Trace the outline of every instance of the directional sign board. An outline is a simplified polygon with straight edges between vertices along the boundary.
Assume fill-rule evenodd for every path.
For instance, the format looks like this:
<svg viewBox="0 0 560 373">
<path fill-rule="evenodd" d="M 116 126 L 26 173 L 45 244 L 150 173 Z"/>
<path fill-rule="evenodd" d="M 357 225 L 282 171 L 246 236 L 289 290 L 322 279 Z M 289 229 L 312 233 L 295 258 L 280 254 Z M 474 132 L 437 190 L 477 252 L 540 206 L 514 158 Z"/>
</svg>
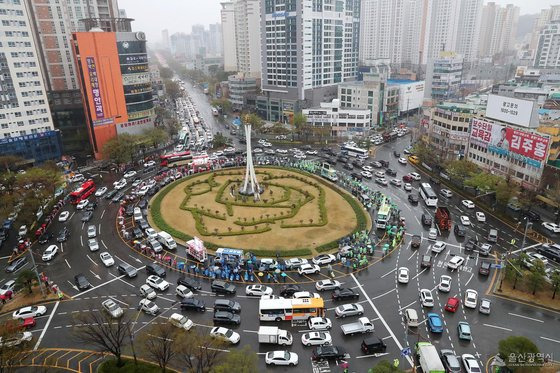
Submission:
<svg viewBox="0 0 560 373">
<path fill-rule="evenodd" d="M 501 269 L 505 266 L 504 265 L 500 264 L 491 264 L 491 268 Z"/>
<path fill-rule="evenodd" d="M 406 347 L 401 350 L 401 356 L 407 356 L 411 355 L 411 349 L 410 347 Z"/>
</svg>

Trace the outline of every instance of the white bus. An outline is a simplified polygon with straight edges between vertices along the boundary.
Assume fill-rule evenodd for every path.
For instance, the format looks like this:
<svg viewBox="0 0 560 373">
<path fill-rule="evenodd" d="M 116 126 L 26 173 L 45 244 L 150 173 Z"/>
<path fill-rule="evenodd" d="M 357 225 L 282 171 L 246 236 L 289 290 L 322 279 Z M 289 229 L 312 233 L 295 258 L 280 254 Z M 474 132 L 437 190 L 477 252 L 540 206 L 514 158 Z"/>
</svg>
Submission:
<svg viewBox="0 0 560 373">
<path fill-rule="evenodd" d="M 323 298 L 282 299 L 261 299 L 259 302 L 259 320 L 264 321 L 301 320 L 306 320 L 311 317 L 323 317 L 325 313 L 324 302 Z"/>
<path fill-rule="evenodd" d="M 347 145 L 343 145 L 341 149 L 343 154 L 344 153 L 348 155 L 348 156 L 360 158 L 367 158 L 368 154 L 369 153 L 367 149 L 364 149 L 352 146 Z"/>
<path fill-rule="evenodd" d="M 438 198 L 436 194 L 429 183 L 421 183 L 420 188 L 420 195 L 423 199 L 427 206 L 434 207 L 436 207 L 438 202 Z"/>
<path fill-rule="evenodd" d="M 376 227 L 378 229 L 385 229 L 391 217 L 391 207 L 385 200 L 381 206 L 378 211 L 377 214 L 375 221 Z"/>
</svg>

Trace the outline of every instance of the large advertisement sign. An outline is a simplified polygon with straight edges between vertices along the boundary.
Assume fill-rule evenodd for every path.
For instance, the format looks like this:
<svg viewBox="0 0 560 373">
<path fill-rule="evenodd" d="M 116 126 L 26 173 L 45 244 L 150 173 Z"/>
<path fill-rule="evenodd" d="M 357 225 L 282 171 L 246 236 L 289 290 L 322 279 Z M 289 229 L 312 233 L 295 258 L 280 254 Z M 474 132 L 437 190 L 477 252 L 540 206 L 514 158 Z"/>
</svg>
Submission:
<svg viewBox="0 0 560 373">
<path fill-rule="evenodd" d="M 525 127 L 529 127 L 533 113 L 533 109 L 534 103 L 531 101 L 517 99 L 503 96 L 493 95 L 489 95 L 486 111 L 486 117 Z"/>
<path fill-rule="evenodd" d="M 537 134 L 515 129 L 509 128 L 473 117 L 472 122 L 470 139 L 471 143 L 487 148 L 489 151 L 523 161 L 525 163 L 535 167 L 541 167 L 542 163 L 546 158 L 550 139 Z"/>
<path fill-rule="evenodd" d="M 122 75 L 123 83 L 123 85 L 141 84 L 150 82 L 150 73 L 148 72 L 146 73 L 142 73 L 126 74 Z"/>
<path fill-rule="evenodd" d="M 99 82 L 96 65 L 94 57 L 86 57 L 86 60 L 91 89 L 91 92 L 94 104 L 96 119 L 104 119 L 104 112 L 102 100 L 100 92 Z"/>
</svg>

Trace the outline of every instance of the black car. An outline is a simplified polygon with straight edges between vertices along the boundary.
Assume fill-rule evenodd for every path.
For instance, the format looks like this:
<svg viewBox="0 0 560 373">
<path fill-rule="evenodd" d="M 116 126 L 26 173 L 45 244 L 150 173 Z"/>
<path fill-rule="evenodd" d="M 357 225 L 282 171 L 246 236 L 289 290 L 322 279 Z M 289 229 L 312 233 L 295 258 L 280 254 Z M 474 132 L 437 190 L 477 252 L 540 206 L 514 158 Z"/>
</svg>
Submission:
<svg viewBox="0 0 560 373">
<path fill-rule="evenodd" d="M 143 200 L 140 200 L 137 206 L 141 209 L 145 209 L 147 207 L 148 203 L 146 199 L 141 199 Z"/>
<path fill-rule="evenodd" d="M 382 167 L 389 167 L 389 162 L 384 160 L 379 160 L 380 164 L 381 162 Z"/>
<path fill-rule="evenodd" d="M 461 371 L 461 364 L 459 360 L 452 350 L 441 349 L 441 359 L 445 369 L 446 373 L 460 373 Z"/>
<path fill-rule="evenodd" d="M 531 210 L 527 210 L 522 212 L 522 216 L 532 222 L 537 222 L 541 221 L 541 215 L 536 212 Z"/>
<path fill-rule="evenodd" d="M 465 245 L 465 250 L 467 251 L 471 251 L 475 250 L 478 246 L 478 242 L 475 239 L 471 238 L 469 239 L 468 239 Z"/>
<path fill-rule="evenodd" d="M 464 237 L 466 234 L 466 230 L 465 226 L 460 223 L 456 223 L 458 224 L 455 224 L 454 231 L 456 235 L 460 237 Z"/>
<path fill-rule="evenodd" d="M 421 244 L 422 238 L 420 235 L 413 235 L 411 238 L 411 247 L 414 248 L 419 248 Z"/>
<path fill-rule="evenodd" d="M 490 273 L 491 263 L 487 261 L 481 261 L 481 263 L 479 269 L 479 274 L 487 276 Z"/>
<path fill-rule="evenodd" d="M 421 264 L 421 268 L 429 268 L 432 266 L 432 262 L 433 258 L 431 255 L 425 254 L 427 255 L 422 255 Z"/>
<path fill-rule="evenodd" d="M 349 288 L 340 288 L 342 289 L 335 290 L 332 294 L 332 299 L 335 300 L 358 299 L 359 297 L 359 293 L 358 293 L 353 290 Z"/>
<path fill-rule="evenodd" d="M 235 285 L 229 283 L 224 281 L 218 280 L 214 280 L 211 285 L 211 289 L 213 292 L 220 293 L 234 294 L 236 293 L 236 289 Z"/>
<path fill-rule="evenodd" d="M 139 239 L 141 239 L 143 237 L 143 233 L 141 229 L 137 227 L 134 227 L 133 230 L 132 235 L 133 233 L 134 238 Z"/>
<path fill-rule="evenodd" d="M 150 196 L 152 196 L 156 194 L 159 189 L 160 189 L 158 185 L 157 184 L 152 187 L 148 189 L 147 194 Z"/>
<path fill-rule="evenodd" d="M 357 168 L 362 168 L 364 166 L 364 162 L 360 160 L 354 160 L 352 163 L 353 166 Z"/>
<path fill-rule="evenodd" d="M 188 277 L 180 277 L 177 281 L 177 285 L 182 285 L 188 288 L 193 291 L 201 290 L 202 289 L 201 285 L 199 281 Z"/>
<path fill-rule="evenodd" d="M 347 170 L 352 171 L 354 168 L 351 164 L 347 163 L 345 164 L 344 164 L 343 168 Z"/>
<path fill-rule="evenodd" d="M 27 262 L 27 258 L 25 257 L 20 257 L 9 263 L 5 270 L 7 273 L 11 273 L 15 272 L 24 266 Z"/>
<path fill-rule="evenodd" d="M 104 198 L 108 200 L 113 198 L 118 192 L 118 191 L 114 189 L 110 191 L 105 194 Z"/>
<path fill-rule="evenodd" d="M 322 347 L 317 347 L 313 349 L 312 354 L 312 360 L 316 361 L 329 360 L 339 360 L 343 359 L 346 355 L 346 351 L 342 348 L 338 346 L 320 346 Z"/>
<path fill-rule="evenodd" d="M 396 171 L 389 168 L 386 169 L 386 174 L 387 174 L 394 177 L 398 174 L 397 173 Z"/>
<path fill-rule="evenodd" d="M 128 204 L 125 210 L 125 215 L 128 216 L 132 216 L 134 212 L 134 205 L 130 204 Z"/>
<path fill-rule="evenodd" d="M 57 242 L 63 242 L 67 241 L 70 235 L 70 233 L 67 227 L 63 227 L 57 236 Z"/>
<path fill-rule="evenodd" d="M 182 310 L 195 310 L 201 312 L 205 312 L 206 310 L 205 304 L 203 300 L 198 299 L 194 298 L 185 298 L 187 299 L 182 299 L 181 302 L 180 306 Z"/>
<path fill-rule="evenodd" d="M 400 153 L 395 150 L 396 151 L 393 151 L 394 156 L 398 158 L 400 157 Z"/>
<path fill-rule="evenodd" d="M 431 226 L 432 224 L 432 217 L 428 214 L 423 213 L 421 219 L 422 224 L 426 226 Z"/>
<path fill-rule="evenodd" d="M 216 299 L 214 303 L 214 307 L 213 307 L 215 311 L 225 311 L 233 313 L 240 313 L 241 311 L 241 306 L 238 302 L 227 299 Z"/>
<path fill-rule="evenodd" d="M 414 194 L 409 194 L 408 197 L 408 201 L 412 204 L 416 205 L 420 202 L 419 201 L 418 195 Z"/>
<path fill-rule="evenodd" d="M 287 298 L 291 298 L 292 297 L 294 293 L 301 291 L 301 289 L 299 285 L 295 284 L 290 284 L 283 286 L 280 292 L 280 296 Z"/>
<path fill-rule="evenodd" d="M 363 340 L 361 346 L 361 350 L 366 354 L 380 353 L 384 353 L 385 352 L 387 347 L 383 340 L 378 337 L 374 335 L 372 336 L 367 338 Z"/>
<path fill-rule="evenodd" d="M 7 239 L 8 237 L 9 232 L 8 229 L 4 228 L 5 227 L 0 227 L 0 241 L 3 241 Z"/>
<path fill-rule="evenodd" d="M 130 265 L 126 263 L 122 263 L 117 266 L 118 273 L 122 275 L 126 275 L 128 278 L 132 278 L 137 276 L 137 269 Z"/>
<path fill-rule="evenodd" d="M 213 319 L 214 323 L 221 324 L 230 324 L 239 325 L 241 321 L 240 315 L 231 313 L 232 312 L 220 311 L 216 311 L 214 314 Z"/>
<path fill-rule="evenodd" d="M 74 276 L 74 281 L 77 287 L 80 291 L 82 291 L 86 290 L 92 286 L 84 275 L 80 273 L 80 274 Z"/>
<path fill-rule="evenodd" d="M 96 201 L 90 201 L 86 207 L 85 208 L 86 211 L 92 211 L 98 206 L 98 202 Z"/>
<path fill-rule="evenodd" d="M 539 245 L 536 249 L 537 253 L 538 253 L 546 257 L 551 260 L 556 261 L 554 262 L 560 263 L 560 248 L 558 248 L 556 244 L 551 247 L 551 246 L 547 244 Z"/>
<path fill-rule="evenodd" d="M 44 244 L 48 242 L 54 237 L 53 233 L 44 232 L 39 238 L 38 241 L 40 244 Z"/>
<path fill-rule="evenodd" d="M 358 181 L 361 181 L 363 178 L 361 174 L 354 172 L 352 174 L 351 172 L 351 177 Z"/>
<path fill-rule="evenodd" d="M 150 275 L 154 275 L 164 278 L 162 277 L 166 277 L 166 271 L 162 267 L 155 263 L 151 263 L 146 265 L 146 270 L 149 276 Z"/>
<path fill-rule="evenodd" d="M 82 216 L 81 221 L 84 222 L 89 222 L 93 216 L 93 211 L 85 211 Z"/>
</svg>

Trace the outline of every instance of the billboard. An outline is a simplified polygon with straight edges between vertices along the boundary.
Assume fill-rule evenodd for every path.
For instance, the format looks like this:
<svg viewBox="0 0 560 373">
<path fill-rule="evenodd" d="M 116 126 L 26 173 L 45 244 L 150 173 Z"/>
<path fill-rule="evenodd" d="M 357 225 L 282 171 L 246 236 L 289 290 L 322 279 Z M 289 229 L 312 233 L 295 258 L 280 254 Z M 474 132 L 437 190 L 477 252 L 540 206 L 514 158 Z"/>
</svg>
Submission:
<svg viewBox="0 0 560 373">
<path fill-rule="evenodd" d="M 531 101 L 517 99 L 503 96 L 493 95 L 489 95 L 486 110 L 486 117 L 497 120 L 525 127 L 529 127 L 533 113 L 533 109 L 534 103 Z"/>
<path fill-rule="evenodd" d="M 550 140 L 549 138 L 538 134 L 506 127 L 477 118 L 473 118 L 471 127 L 470 142 L 488 149 L 491 152 L 513 158 L 521 161 L 532 166 L 540 168 L 546 159 Z"/>
<path fill-rule="evenodd" d="M 94 109 L 97 119 L 104 119 L 104 112 L 99 83 L 98 74 L 94 56 L 87 56 L 86 59 L 89 81 L 90 81 L 91 93 L 94 104 Z"/>
</svg>

